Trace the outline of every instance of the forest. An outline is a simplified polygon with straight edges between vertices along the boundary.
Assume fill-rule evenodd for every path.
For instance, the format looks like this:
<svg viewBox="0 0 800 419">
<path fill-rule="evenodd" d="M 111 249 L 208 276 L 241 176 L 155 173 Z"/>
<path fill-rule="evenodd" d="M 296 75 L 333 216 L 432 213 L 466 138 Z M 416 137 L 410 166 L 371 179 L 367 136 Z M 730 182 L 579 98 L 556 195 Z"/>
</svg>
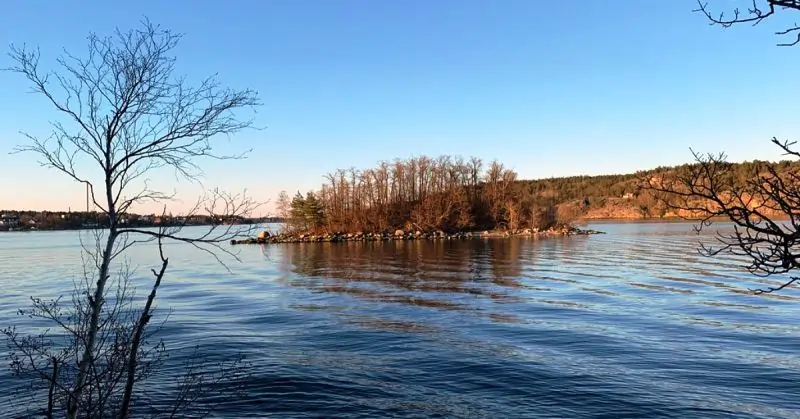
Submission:
<svg viewBox="0 0 800 419">
<path fill-rule="evenodd" d="M 675 216 L 666 205 L 641 187 L 643 179 L 679 175 L 692 170 L 693 164 L 670 167 L 662 167 L 634 173 L 596 176 L 582 176 L 526 180 L 518 179 L 517 173 L 495 160 L 487 164 L 477 157 L 466 158 L 446 155 L 434 158 L 423 156 L 379 162 L 375 167 L 364 169 L 340 169 L 325 175 L 319 189 L 291 196 L 283 190 L 277 200 L 278 216 L 287 220 L 287 228 L 294 231 L 373 232 L 397 229 L 454 231 L 544 229 L 581 219 L 594 218 L 629 219 L 667 218 Z M 727 173 L 733 185 L 743 184 L 770 166 L 780 171 L 798 167 L 797 162 L 783 161 L 779 162 L 751 161 L 731 164 Z"/>
</svg>

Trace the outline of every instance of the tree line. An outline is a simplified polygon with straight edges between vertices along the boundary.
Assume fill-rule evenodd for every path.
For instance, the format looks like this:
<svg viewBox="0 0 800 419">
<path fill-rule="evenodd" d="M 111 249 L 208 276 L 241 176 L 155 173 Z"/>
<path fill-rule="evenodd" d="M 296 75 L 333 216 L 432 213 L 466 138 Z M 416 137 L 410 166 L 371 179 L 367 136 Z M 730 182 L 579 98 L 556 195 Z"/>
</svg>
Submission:
<svg viewBox="0 0 800 419">
<path fill-rule="evenodd" d="M 337 170 L 324 176 L 324 181 L 318 189 L 290 196 L 285 190 L 280 193 L 277 202 L 278 217 L 285 219 L 287 228 L 294 231 L 376 232 L 397 229 L 457 231 L 495 229 L 549 228 L 581 216 L 581 212 L 589 208 L 606 205 L 609 198 L 627 198 L 629 203 L 639 209 L 645 219 L 667 216 L 669 206 L 643 186 L 643 179 L 682 176 L 697 170 L 697 163 L 669 167 L 663 166 L 633 173 L 595 176 L 578 176 L 519 181 L 517 173 L 495 160 L 488 163 L 477 157 L 466 158 L 445 155 L 434 158 L 423 156 L 379 162 L 375 167 L 360 170 L 355 168 Z M 799 166 L 793 161 L 770 162 L 755 160 L 741 163 L 731 163 L 726 175 L 732 185 L 742 187 L 769 168 L 785 171 Z"/>
<path fill-rule="evenodd" d="M 534 195 L 518 193 L 517 173 L 496 160 L 486 164 L 478 157 L 466 158 L 446 155 L 435 158 L 423 156 L 380 162 L 376 167 L 360 170 L 354 168 L 337 170 L 324 176 L 325 181 L 316 191 L 309 191 L 304 195 L 298 191 L 292 199 L 285 191 L 280 193 L 277 203 L 278 216 L 286 219 L 289 227 L 294 230 L 358 231 L 373 232 L 396 229 L 456 231 L 503 228 L 513 230 L 524 228 L 548 228 L 559 222 L 555 212 L 554 202 L 538 199 Z"/>
</svg>

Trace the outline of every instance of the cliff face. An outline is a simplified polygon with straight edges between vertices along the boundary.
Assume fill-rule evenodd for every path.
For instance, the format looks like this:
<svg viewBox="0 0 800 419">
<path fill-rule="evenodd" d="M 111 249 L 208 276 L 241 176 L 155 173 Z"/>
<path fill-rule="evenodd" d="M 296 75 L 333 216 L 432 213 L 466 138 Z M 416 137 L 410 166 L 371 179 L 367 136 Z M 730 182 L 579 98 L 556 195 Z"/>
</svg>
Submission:
<svg viewBox="0 0 800 419">
<path fill-rule="evenodd" d="M 662 206 L 644 204 L 634 199 L 616 198 L 601 198 L 588 205 L 583 201 L 576 201 L 559 204 L 558 210 L 562 217 L 580 220 L 646 220 L 661 219 L 694 218 L 703 216 L 703 214 L 695 213 L 685 210 L 676 210 L 668 209 Z M 761 212 L 768 217 L 780 219 L 786 216 L 781 211 L 759 208 Z M 714 210 L 713 205 L 704 205 L 710 210 Z M 761 204 L 754 200 L 751 207 Z"/>
<path fill-rule="evenodd" d="M 586 205 L 582 202 L 576 202 L 564 203 L 559 206 L 559 212 L 564 213 L 567 217 L 583 219 L 641 219 L 652 218 L 647 212 L 643 210 L 639 204 L 628 199 L 618 198 L 606 198 L 598 200 L 595 204 Z"/>
<path fill-rule="evenodd" d="M 533 196 L 535 201 L 549 201 L 558 206 L 558 214 L 564 219 L 615 219 L 626 220 L 649 219 L 667 219 L 685 217 L 696 218 L 702 214 L 691 214 L 687 211 L 676 211 L 669 208 L 641 187 L 643 179 L 649 179 L 651 184 L 658 184 L 664 179 L 674 179 L 693 175 L 693 170 L 697 170 L 698 165 L 683 165 L 671 167 L 661 167 L 641 172 L 626 174 L 594 176 L 581 176 L 519 181 L 520 194 Z M 768 190 L 755 190 L 754 185 L 763 184 L 766 179 L 773 179 L 773 173 L 782 179 L 783 188 L 800 191 L 800 161 L 782 161 L 778 162 L 750 161 L 752 162 L 731 163 L 716 169 L 715 174 L 724 185 L 722 190 L 735 191 L 756 191 L 756 197 L 742 196 L 743 201 L 748 202 L 751 208 L 757 206 L 768 217 L 781 218 L 786 216 L 781 210 L 771 210 L 761 207 L 764 199 L 770 199 Z M 696 201 L 690 204 L 694 207 L 706 207 L 713 211 L 712 202 Z M 797 194 L 792 193 L 788 200 L 792 201 Z"/>
</svg>

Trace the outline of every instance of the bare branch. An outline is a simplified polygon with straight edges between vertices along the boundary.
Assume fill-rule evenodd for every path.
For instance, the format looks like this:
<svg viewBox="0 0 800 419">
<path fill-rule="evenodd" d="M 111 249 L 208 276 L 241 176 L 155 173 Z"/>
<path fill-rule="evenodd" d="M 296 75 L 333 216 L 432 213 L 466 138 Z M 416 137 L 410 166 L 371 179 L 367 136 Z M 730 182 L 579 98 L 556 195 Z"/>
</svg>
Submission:
<svg viewBox="0 0 800 419">
<path fill-rule="evenodd" d="M 701 244 L 699 251 L 706 256 L 729 254 L 742 257 L 747 261 L 746 269 L 755 276 L 764 277 L 785 274 L 800 267 L 796 246 L 800 243 L 800 174 L 796 167 L 780 168 L 774 163 L 764 163 L 742 181 L 740 174 L 734 173 L 732 165 L 727 162 L 724 154 L 701 155 L 693 152 L 696 163 L 679 169 L 663 176 L 648 176 L 642 179 L 643 188 L 654 193 L 656 198 L 685 219 L 698 222 L 694 229 L 699 233 L 720 218 L 733 223 L 733 233 L 716 233 L 716 246 Z M 781 290 L 796 281 L 793 277 L 781 286 L 755 290 L 756 294 Z M 791 147 L 793 143 L 771 140 L 789 155 L 798 155 Z"/>
<path fill-rule="evenodd" d="M 190 244 L 218 258 L 221 253 L 237 257 L 222 244 L 234 237 L 250 232 L 253 227 L 241 223 L 259 205 L 244 194 L 234 195 L 215 190 L 201 199 L 187 217 L 205 211 L 213 216 L 215 225 L 194 235 L 179 225 L 163 226 L 156 231 L 124 227 L 124 216 L 138 204 L 176 200 L 175 193 L 156 190 L 147 175 L 160 168 L 171 168 L 177 175 L 196 183 L 202 174 L 198 161 L 203 158 L 223 160 L 244 158 L 245 154 L 222 155 L 215 152 L 213 142 L 252 127 L 253 119 L 239 119 L 238 111 L 259 106 L 256 91 L 225 88 L 212 76 L 194 87 L 175 75 L 175 58 L 171 55 L 182 36 L 144 21 L 139 29 L 119 31 L 108 37 L 89 34 L 85 56 L 78 56 L 66 51 L 56 61 L 58 72 L 42 71 L 39 50 L 12 46 L 10 56 L 15 64 L 7 70 L 24 76 L 38 95 L 42 95 L 62 118 L 51 123 L 52 132 L 45 140 L 25 133 L 28 143 L 16 148 L 15 152 L 33 152 L 42 164 L 86 186 L 92 202 L 104 216 L 105 229 L 94 230 L 93 243 L 85 243 L 81 237 L 83 274 L 75 283 L 71 301 L 32 299 L 32 308 L 19 313 L 55 326 L 57 332 L 21 336 L 14 327 L 3 330 L 11 348 L 12 371 L 40 383 L 46 402 L 39 414 L 72 418 L 83 417 L 129 416 L 137 396 L 136 384 L 146 379 L 163 360 L 164 346 L 160 340 L 149 343 L 156 329 L 152 324 L 157 293 L 169 265 L 162 246 L 165 239 Z M 145 301 L 137 301 L 131 282 L 136 273 L 124 255 L 132 246 L 157 240 L 162 263 Z"/>
<path fill-rule="evenodd" d="M 151 291 L 147 298 L 145 305 L 140 314 L 134 330 L 131 346 L 128 356 L 127 373 L 123 397 L 120 410 L 120 418 L 129 418 L 132 395 L 136 377 L 137 369 L 136 369 L 139 357 L 139 351 L 144 333 L 146 327 L 150 321 L 152 314 L 151 312 L 156 295 L 169 263 L 169 259 L 165 257 L 163 250 L 163 244 L 159 236 L 158 248 L 159 246 L 159 256 L 162 263 L 159 271 L 153 271 L 155 278 Z"/>
<path fill-rule="evenodd" d="M 800 10 L 800 1 L 796 0 L 751 0 L 751 4 L 745 15 L 737 7 L 730 11 L 727 16 L 725 12 L 713 13 L 706 2 L 702 0 L 698 0 L 698 8 L 692 11 L 703 14 L 708 20 L 710 25 L 718 25 L 724 28 L 728 28 L 737 24 L 748 23 L 754 26 L 758 25 L 767 19 L 775 15 L 778 11 L 785 10 Z M 774 32 L 777 35 L 783 35 L 794 34 L 796 38 L 792 41 L 778 44 L 778 46 L 793 46 L 800 43 L 800 28 L 796 23 L 793 26 L 787 29 Z"/>
</svg>

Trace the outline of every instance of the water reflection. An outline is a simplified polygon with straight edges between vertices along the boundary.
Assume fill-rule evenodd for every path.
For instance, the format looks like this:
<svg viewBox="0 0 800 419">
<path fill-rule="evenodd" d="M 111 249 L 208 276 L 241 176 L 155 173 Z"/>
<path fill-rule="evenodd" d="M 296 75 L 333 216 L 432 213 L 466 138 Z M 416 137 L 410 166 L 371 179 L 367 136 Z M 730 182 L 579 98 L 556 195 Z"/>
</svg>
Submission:
<svg viewBox="0 0 800 419">
<path fill-rule="evenodd" d="M 474 309 L 475 303 L 464 297 L 481 298 L 497 303 L 520 301 L 518 297 L 507 289 L 523 288 L 522 277 L 523 251 L 529 256 L 523 261 L 528 265 L 536 262 L 530 256 L 536 253 L 537 241 L 516 238 L 461 241 L 410 241 L 354 243 L 304 243 L 287 245 L 282 249 L 280 265 L 296 275 L 290 284 L 322 292 L 343 293 L 360 299 L 450 310 Z"/>
</svg>

